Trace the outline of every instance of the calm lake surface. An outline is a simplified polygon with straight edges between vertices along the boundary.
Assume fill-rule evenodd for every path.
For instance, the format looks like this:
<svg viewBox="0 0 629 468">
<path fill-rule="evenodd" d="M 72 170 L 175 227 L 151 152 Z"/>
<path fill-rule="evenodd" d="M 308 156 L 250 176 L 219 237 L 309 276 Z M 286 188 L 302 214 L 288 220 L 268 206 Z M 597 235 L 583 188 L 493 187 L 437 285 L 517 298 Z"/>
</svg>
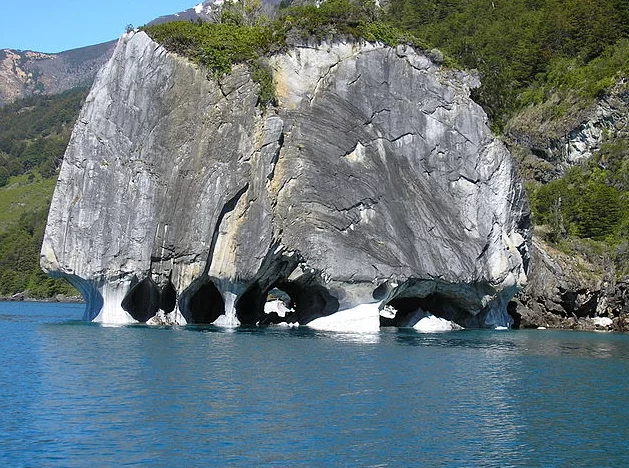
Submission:
<svg viewBox="0 0 629 468">
<path fill-rule="evenodd" d="M 231 330 L 192 328 L 107 327 L 81 321 L 82 304 L 0 303 L 0 466 L 274 466 L 610 466 L 629 467 L 629 335 L 554 331 L 463 331 L 425 335 L 406 329 L 359 335 L 279 328 Z"/>
</svg>

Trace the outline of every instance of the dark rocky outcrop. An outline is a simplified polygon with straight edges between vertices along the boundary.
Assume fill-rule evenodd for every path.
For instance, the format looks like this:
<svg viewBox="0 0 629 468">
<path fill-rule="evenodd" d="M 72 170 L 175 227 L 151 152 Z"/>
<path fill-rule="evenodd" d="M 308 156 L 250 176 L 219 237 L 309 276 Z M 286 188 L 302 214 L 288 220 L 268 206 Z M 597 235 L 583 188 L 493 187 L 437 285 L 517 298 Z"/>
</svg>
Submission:
<svg viewBox="0 0 629 468">
<path fill-rule="evenodd" d="M 596 259 L 595 263 L 588 262 L 581 258 L 564 254 L 538 239 L 533 242 L 531 252 L 531 266 L 529 270 L 528 282 L 523 291 L 516 296 L 510 305 L 509 311 L 514 318 L 515 326 L 522 328 L 558 328 L 588 330 L 606 330 L 625 331 L 629 330 L 628 282 L 614 280 L 613 268 L 608 266 L 603 258 Z"/>
<path fill-rule="evenodd" d="M 264 306 L 268 292 L 276 288 L 289 295 L 294 304 L 293 320 L 304 323 L 367 303 L 377 306 L 415 300 L 435 314 L 447 309 L 449 319 L 466 326 L 509 326 L 506 305 L 525 280 L 530 230 L 528 206 L 509 152 L 489 131 L 483 110 L 468 97 L 477 80 L 463 73 L 441 69 L 427 57 L 407 47 L 392 48 L 366 43 L 344 43 L 299 46 L 268 59 L 276 86 L 278 106 L 264 112 L 256 105 L 258 88 L 245 66 L 235 66 L 232 74 L 217 81 L 208 80 L 206 71 L 166 51 L 142 33 L 125 35 L 90 92 L 68 147 L 52 204 L 42 250 L 42 267 L 52 274 L 66 277 L 81 290 L 87 302 L 86 319 L 110 322 L 145 321 L 151 313 L 166 323 L 254 324 L 265 321 Z M 174 298 L 176 303 L 172 312 L 162 308 Z"/>
<path fill-rule="evenodd" d="M 626 279 L 618 278 L 612 261 L 602 255 L 587 255 L 576 251 L 569 256 L 540 239 L 545 229 L 541 226 L 539 239 L 533 244 L 528 284 L 510 306 L 516 323 L 523 327 L 536 327 L 626 331 L 629 320 L 626 298 Z M 570 166 L 585 162 L 599 151 L 604 143 L 629 137 L 629 95 L 626 80 L 620 80 L 613 88 L 584 109 L 579 101 L 572 102 L 573 110 L 560 117 L 548 110 L 560 104 L 556 95 L 550 101 L 523 110 L 510 121 L 506 129 L 506 138 L 524 178 L 545 183 L 557 178 Z M 598 164 L 604 170 L 606 164 L 603 157 Z"/>
</svg>

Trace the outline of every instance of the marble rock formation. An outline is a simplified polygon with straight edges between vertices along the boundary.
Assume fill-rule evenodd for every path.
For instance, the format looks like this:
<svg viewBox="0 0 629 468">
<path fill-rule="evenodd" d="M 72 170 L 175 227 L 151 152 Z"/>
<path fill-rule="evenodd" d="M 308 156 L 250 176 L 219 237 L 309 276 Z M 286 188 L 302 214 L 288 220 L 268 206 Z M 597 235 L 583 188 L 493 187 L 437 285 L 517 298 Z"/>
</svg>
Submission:
<svg viewBox="0 0 629 468">
<path fill-rule="evenodd" d="M 509 152 L 490 132 L 484 111 L 469 98 L 469 89 L 479 83 L 466 73 L 443 69 L 427 57 L 405 46 L 390 48 L 380 44 L 343 42 L 292 47 L 284 54 L 268 58 L 276 86 L 277 106 L 263 111 L 258 104 L 258 88 L 244 65 L 235 66 L 232 73 L 216 82 L 203 69 L 167 51 L 143 33 L 129 33 L 120 39 L 113 56 L 97 77 L 74 130 L 54 194 L 41 254 L 41 266 L 53 276 L 64 276 L 80 290 L 87 302 L 85 319 L 106 322 L 210 323 L 228 325 L 265 323 L 264 307 L 270 290 L 280 290 L 291 300 L 290 321 L 302 324 L 368 303 L 389 310 L 380 325 L 413 326 L 411 317 L 437 316 L 467 327 L 510 326 L 506 305 L 526 279 L 530 225 L 527 201 Z"/>
</svg>

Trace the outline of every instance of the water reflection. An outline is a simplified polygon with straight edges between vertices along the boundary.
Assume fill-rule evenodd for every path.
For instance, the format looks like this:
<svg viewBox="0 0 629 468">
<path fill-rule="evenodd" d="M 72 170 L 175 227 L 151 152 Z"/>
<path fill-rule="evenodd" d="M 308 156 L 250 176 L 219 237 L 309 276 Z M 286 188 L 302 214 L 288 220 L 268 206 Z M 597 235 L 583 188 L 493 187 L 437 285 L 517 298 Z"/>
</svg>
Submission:
<svg viewBox="0 0 629 468">
<path fill-rule="evenodd" d="M 613 333 L 604 333 L 572 331 L 542 331 L 532 330 L 515 332 L 514 338 L 523 352 L 536 355 L 553 356 L 571 356 L 588 357 L 602 359 L 616 359 L 629 360 L 629 335 Z"/>
<path fill-rule="evenodd" d="M 497 331 L 493 330 L 463 330 L 434 333 L 423 333 L 411 328 L 384 328 L 376 332 L 360 333 L 326 331 L 313 329 L 306 327 L 283 327 L 279 326 L 226 328 L 211 325 L 163 326 L 148 326 L 143 324 L 115 325 L 98 324 L 73 321 L 68 325 L 91 326 L 118 328 L 131 328 L 216 334 L 228 334 L 325 339 L 342 342 L 366 343 L 393 342 L 406 346 L 437 347 L 483 349 L 526 354 L 552 356 L 577 356 L 601 359 L 618 359 L 629 360 L 629 335 L 625 334 L 570 331 L 528 330 Z M 6 315 L 6 321 L 22 322 L 21 316 Z"/>
<path fill-rule="evenodd" d="M 380 342 L 380 334 L 376 332 L 354 333 L 344 332 L 330 332 L 323 335 L 338 342 L 359 343 L 372 344 Z"/>
<path fill-rule="evenodd" d="M 397 343 L 413 346 L 466 347 L 464 348 L 487 349 L 495 349 L 505 351 L 509 350 L 513 351 L 517 349 L 518 345 L 511 335 L 512 332 L 485 330 L 464 330 L 429 334 L 418 332 L 412 329 L 397 329 L 392 332 Z"/>
</svg>

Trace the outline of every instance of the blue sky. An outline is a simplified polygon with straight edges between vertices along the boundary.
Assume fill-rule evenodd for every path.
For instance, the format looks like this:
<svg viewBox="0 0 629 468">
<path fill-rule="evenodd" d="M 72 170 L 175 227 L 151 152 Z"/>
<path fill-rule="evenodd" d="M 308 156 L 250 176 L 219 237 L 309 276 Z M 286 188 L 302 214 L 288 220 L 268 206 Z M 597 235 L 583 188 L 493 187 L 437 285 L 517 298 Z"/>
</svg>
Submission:
<svg viewBox="0 0 629 468">
<path fill-rule="evenodd" d="M 201 0 L 86 0 L 82 1 L 62 0 L 28 0 L 19 2 L 15 0 L 3 0 L 0 9 L 0 49 L 9 48 L 53 53 L 108 41 L 117 38 L 124 32 L 127 25 L 140 26 L 160 16 L 185 10 L 201 2 Z"/>
</svg>

